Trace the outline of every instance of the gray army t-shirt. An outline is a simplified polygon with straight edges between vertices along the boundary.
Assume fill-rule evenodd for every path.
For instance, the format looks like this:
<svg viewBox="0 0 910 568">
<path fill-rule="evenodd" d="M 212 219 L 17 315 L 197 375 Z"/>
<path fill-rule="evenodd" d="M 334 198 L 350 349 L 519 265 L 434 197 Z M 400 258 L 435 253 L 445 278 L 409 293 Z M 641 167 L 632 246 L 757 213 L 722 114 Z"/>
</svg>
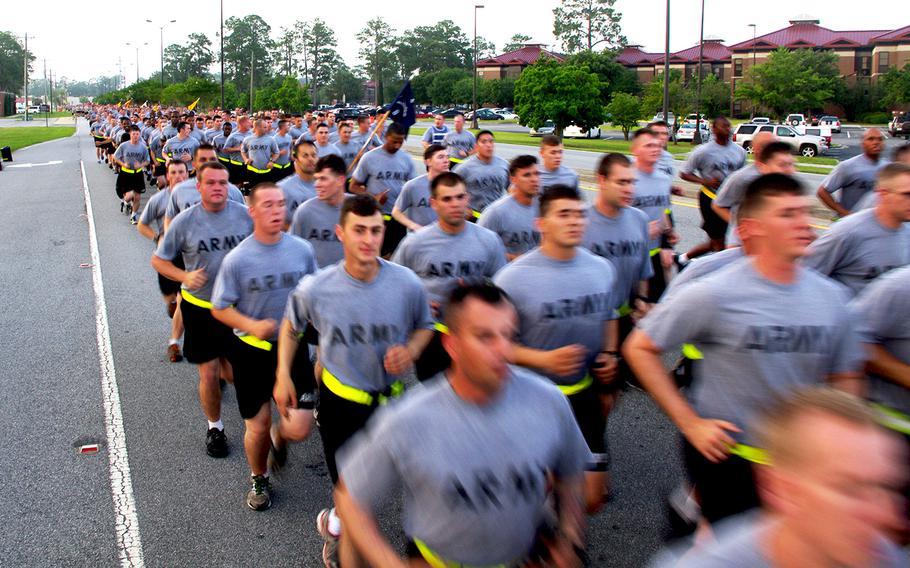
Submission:
<svg viewBox="0 0 910 568">
<path fill-rule="evenodd" d="M 667 150 L 663 150 L 661 156 L 655 166 L 662 173 L 671 179 L 671 181 L 675 179 L 677 174 L 677 162 L 671 153 Z"/>
<path fill-rule="evenodd" d="M 671 206 L 670 200 L 672 183 L 670 178 L 664 174 L 655 167 L 653 171 L 648 173 L 636 168 L 632 168 L 635 179 L 635 192 L 631 206 L 644 212 L 650 221 L 657 221 L 662 229 L 666 229 L 666 215 Z M 661 240 L 659 236 L 650 242 L 649 249 L 654 249 L 660 247 Z"/>
<path fill-rule="evenodd" d="M 249 136 L 244 139 L 242 143 L 242 151 L 252 162 L 251 167 L 259 169 L 265 169 L 270 161 L 272 155 L 278 154 L 279 148 L 274 136 L 270 134 L 266 134 L 261 136 Z"/>
<path fill-rule="evenodd" d="M 196 186 L 197 178 L 190 178 L 178 184 L 173 188 L 168 199 L 165 215 L 167 219 L 172 219 L 181 212 L 201 202 L 201 195 Z M 230 183 L 228 185 L 228 199 L 242 205 L 246 205 L 243 195 L 237 187 Z"/>
<path fill-rule="evenodd" d="M 274 163 L 280 166 L 284 166 L 290 163 L 291 159 L 292 147 L 294 140 L 289 134 L 281 135 L 276 133 L 273 137 L 277 145 L 279 154 Z M 285 154 L 281 154 L 282 150 L 287 152 Z"/>
<path fill-rule="evenodd" d="M 683 271 L 677 273 L 669 282 L 659 301 L 664 301 L 673 293 L 680 289 L 686 284 L 693 282 L 726 266 L 741 259 L 746 255 L 742 247 L 733 247 L 714 253 L 702 256 L 692 260 Z"/>
<path fill-rule="evenodd" d="M 194 152 L 200 145 L 198 141 L 195 137 L 190 136 L 181 141 L 178 136 L 174 136 L 166 141 L 162 148 L 162 152 L 166 158 L 169 158 L 183 161 L 184 156 L 192 157 Z M 191 162 L 187 160 L 186 164 L 189 172 L 193 170 L 193 166 Z"/>
<path fill-rule="evenodd" d="M 473 150 L 476 144 L 476 138 L 473 133 L 467 130 L 463 130 L 459 133 L 453 129 L 444 135 L 443 144 L 447 150 L 447 154 L 450 159 L 455 159 L 462 160 L 467 159 L 467 155 Z M 459 151 L 465 152 L 465 156 L 459 155 Z"/>
<path fill-rule="evenodd" d="M 114 154 L 115 158 L 129 165 L 131 169 L 138 169 L 139 165 L 150 161 L 149 150 L 147 146 L 143 143 L 133 144 L 130 142 L 125 142 L 120 144 Z"/>
<path fill-rule="evenodd" d="M 309 241 L 314 249 L 317 263 L 320 268 L 339 262 L 344 256 L 343 245 L 337 238 L 335 227 L 340 221 L 341 205 L 335 206 L 314 196 L 299 206 L 294 213 L 288 232 Z"/>
<path fill-rule="evenodd" d="M 617 217 L 609 217 L 600 212 L 596 207 L 590 207 L 589 212 L 589 224 L 584 234 L 583 246 L 596 255 L 609 261 L 614 269 L 615 283 L 612 295 L 616 310 L 627 304 L 633 292 L 637 292 L 638 282 L 653 277 L 653 268 L 649 252 L 648 219 L 644 212 L 631 207 L 621 208 Z"/>
<path fill-rule="evenodd" d="M 160 235 L 163 232 L 165 216 L 170 196 L 170 192 L 166 187 L 154 194 L 148 201 L 139 218 L 139 222 L 152 228 Z"/>
<path fill-rule="evenodd" d="M 333 144 L 337 151 L 337 153 L 344 161 L 346 167 L 350 167 L 360 150 L 362 146 L 357 144 L 351 139 L 346 145 L 339 140 Z"/>
<path fill-rule="evenodd" d="M 453 171 L 464 179 L 469 196 L 471 209 L 476 212 L 482 212 L 489 205 L 504 195 L 509 187 L 509 163 L 497 156 L 493 156 L 489 162 L 483 162 L 477 155 L 472 156 L 456 166 Z"/>
<path fill-rule="evenodd" d="M 499 271 L 493 281 L 508 294 L 518 312 L 519 324 L 518 343 L 535 349 L 550 350 L 577 343 L 586 349 L 585 363 L 574 375 L 544 375 L 558 385 L 575 385 L 588 374 L 597 356 L 604 347 L 605 326 L 607 321 L 615 318 L 614 301 L 612 296 L 616 278 L 615 270 L 609 262 L 579 246 L 573 259 L 565 261 L 549 258 L 538 248 L 523 255 Z"/>
<path fill-rule="evenodd" d="M 511 195 L 507 194 L 488 206 L 478 220 L 477 224 L 490 230 L 497 234 L 503 242 L 506 252 L 511 255 L 521 255 L 534 248 L 540 244 L 540 233 L 535 229 L 534 222 L 539 213 L 538 201 L 534 199 L 530 205 L 526 206 L 520 203 Z"/>
<path fill-rule="evenodd" d="M 443 375 L 406 394 L 401 401 L 380 410 L 368 426 L 340 451 L 339 470 L 346 487 L 356 502 L 375 514 L 403 488 L 403 528 L 408 538 L 420 540 L 445 561 L 475 566 L 489 566 L 520 561 L 529 553 L 546 509 L 548 472 L 560 479 L 579 479 L 590 456 L 565 396 L 543 379 L 514 366 L 502 392 L 487 405 L 471 404 L 457 395 Z"/>
<path fill-rule="evenodd" d="M 437 215 L 430 205 L 431 194 L 430 189 L 430 181 L 426 173 L 409 181 L 404 185 L 394 205 L 412 221 L 423 226 L 429 225 L 437 220 Z"/>
<path fill-rule="evenodd" d="M 264 244 L 251 235 L 225 256 L 215 281 L 212 302 L 215 309 L 222 309 L 233 306 L 243 315 L 258 320 L 271 319 L 276 322 L 275 334 L 269 340 L 276 340 L 280 323 L 284 314 L 289 294 L 304 276 L 316 272 L 317 268 L 312 246 L 307 242 L 294 236 L 282 233 L 279 243 Z M 240 330 L 235 329 L 235 334 L 242 335 Z"/>
<path fill-rule="evenodd" d="M 342 156 L 340 151 L 334 144 L 330 142 L 323 146 L 317 143 L 314 144 L 317 154 L 317 158 L 321 158 L 325 156 L 334 154 L 335 155 Z"/>
<path fill-rule="evenodd" d="M 683 343 L 692 343 L 705 355 L 699 367 L 699 377 L 690 394 L 696 412 L 702 417 L 726 420 L 740 427 L 743 432 L 729 434 L 741 442 L 754 445 L 753 427 L 760 414 L 795 389 L 824 383 L 828 375 L 860 371 L 865 357 L 850 314 L 844 308 L 850 295 L 843 287 L 811 270 L 799 267 L 793 284 L 779 284 L 764 278 L 754 268 L 753 259 L 746 257 L 683 287 L 656 305 L 638 326 L 662 352 L 675 350 Z"/>
<path fill-rule="evenodd" d="M 865 209 L 850 215 L 831 225 L 830 229 L 810 245 L 808 253 L 803 260 L 805 265 L 847 286 L 854 294 L 858 293 L 875 278 L 892 269 L 910 264 L 910 229 L 904 223 L 897 229 L 890 229 L 882 225 L 877 219 L 875 209 Z"/>
<path fill-rule="evenodd" d="M 285 198 L 287 211 L 286 218 L 287 223 L 291 222 L 294 214 L 301 204 L 316 196 L 314 181 L 305 181 L 295 171 L 277 183 L 278 187 L 282 190 Z"/>
<path fill-rule="evenodd" d="M 404 184 L 416 176 L 414 164 L 409 155 L 403 149 L 391 154 L 381 146 L 364 154 L 355 169 L 352 178 L 357 182 L 365 185 L 367 193 L 376 196 L 388 190 L 387 200 L 382 206 L 383 215 L 390 215 L 396 200 Z"/>
<path fill-rule="evenodd" d="M 492 277 L 506 262 L 503 244 L 496 234 L 473 223 L 465 223 L 462 231 L 453 234 L 443 231 L 437 222 L 407 235 L 401 242 L 391 260 L 415 272 L 427 289 L 430 301 L 444 304 L 459 279 L 471 281 Z"/>
<path fill-rule="evenodd" d="M 573 170 L 561 165 L 556 170 L 548 170 L 541 164 L 538 169 L 539 173 L 539 183 L 540 191 L 542 192 L 549 187 L 556 185 L 565 185 L 579 190 L 579 175 Z"/>
<path fill-rule="evenodd" d="M 697 147 L 689 156 L 682 168 L 683 173 L 695 174 L 704 179 L 710 179 L 715 178 L 721 181 L 725 180 L 728 176 L 745 165 L 747 155 L 744 149 L 731 141 L 722 146 L 713 140 Z"/>
<path fill-rule="evenodd" d="M 881 158 L 875 163 L 864 154 L 861 154 L 839 163 L 822 183 L 828 193 L 841 192 L 839 202 L 847 210 L 854 211 L 858 202 L 875 187 L 876 175 L 880 168 L 886 165 L 888 161 Z"/>
<path fill-rule="evenodd" d="M 863 342 L 882 346 L 892 355 L 906 364 L 910 364 L 910 281 L 910 267 L 904 267 L 892 271 L 873 281 L 852 301 L 850 307 L 858 324 L 859 333 Z M 910 389 L 897 384 L 878 375 L 872 374 L 869 389 L 869 399 L 906 414 L 910 415 Z"/>
<path fill-rule="evenodd" d="M 199 289 L 190 289 L 183 283 L 182 288 L 201 300 L 211 301 L 214 284 L 221 263 L 228 252 L 239 245 L 244 239 L 252 233 L 252 221 L 245 206 L 229 200 L 220 212 L 209 211 L 202 206 L 191 207 L 177 215 L 173 220 L 154 254 L 160 258 L 171 261 L 181 254 L 188 272 L 203 268 L 208 279 Z"/>
<path fill-rule="evenodd" d="M 303 333 L 309 321 L 319 334 L 319 352 L 322 365 L 345 385 L 370 392 L 381 392 L 399 378 L 388 374 L 383 363 L 386 352 L 392 346 L 406 344 L 412 332 L 418 329 L 432 329 L 433 325 L 425 290 L 416 276 L 405 268 L 378 258 L 380 266 L 378 274 L 371 282 L 364 282 L 350 276 L 341 262 L 304 278 L 289 297 L 285 316 L 296 333 Z"/>
<path fill-rule="evenodd" d="M 726 236 L 726 245 L 740 245 L 741 241 L 736 228 L 736 217 L 739 206 L 745 196 L 747 187 L 761 175 L 753 163 L 727 176 L 716 193 L 715 203 L 719 206 L 730 210 L 730 219 Z"/>
<path fill-rule="evenodd" d="M 243 160 L 241 152 L 239 148 L 242 147 L 243 141 L 248 137 L 252 136 L 252 131 L 241 132 L 237 130 L 234 130 L 225 142 L 224 147 L 231 148 L 238 148 L 237 151 L 229 153 L 229 159 L 234 162 L 241 164 Z"/>
</svg>

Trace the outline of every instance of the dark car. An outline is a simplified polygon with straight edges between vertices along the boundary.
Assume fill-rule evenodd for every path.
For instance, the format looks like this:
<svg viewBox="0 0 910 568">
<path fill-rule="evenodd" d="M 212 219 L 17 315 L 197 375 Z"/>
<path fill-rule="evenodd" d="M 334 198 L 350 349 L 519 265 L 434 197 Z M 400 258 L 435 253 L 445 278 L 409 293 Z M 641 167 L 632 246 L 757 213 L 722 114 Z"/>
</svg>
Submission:
<svg viewBox="0 0 910 568">
<path fill-rule="evenodd" d="M 477 110 L 477 118 L 480 120 L 504 120 L 503 116 L 500 115 L 487 108 L 481 108 Z M 473 118 L 472 113 L 468 113 L 465 118 L 471 119 Z"/>
<path fill-rule="evenodd" d="M 360 109 L 347 107 L 348 108 L 339 108 L 334 111 L 335 116 L 337 121 L 350 120 L 355 120 L 361 113 Z"/>
<path fill-rule="evenodd" d="M 902 137 L 906 140 L 910 140 L 910 113 L 901 113 L 896 115 L 895 115 L 889 126 L 889 132 L 892 137 Z"/>
<path fill-rule="evenodd" d="M 455 108 L 451 108 L 440 113 L 444 117 L 448 119 L 454 118 L 457 114 L 465 114 L 460 110 Z"/>
</svg>

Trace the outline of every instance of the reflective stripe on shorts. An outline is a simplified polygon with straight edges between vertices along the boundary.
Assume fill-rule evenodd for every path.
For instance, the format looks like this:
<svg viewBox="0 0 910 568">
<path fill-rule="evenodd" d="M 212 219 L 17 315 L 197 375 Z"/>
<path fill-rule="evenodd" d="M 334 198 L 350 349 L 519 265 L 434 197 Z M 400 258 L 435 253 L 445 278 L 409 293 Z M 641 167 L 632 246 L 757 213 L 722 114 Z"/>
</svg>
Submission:
<svg viewBox="0 0 910 568">
<path fill-rule="evenodd" d="M 265 351 L 271 351 L 273 346 L 271 342 L 254 337 L 256 336 L 246 335 L 238 335 L 238 339 L 251 346 Z"/>
<path fill-rule="evenodd" d="M 200 299 L 194 296 L 185 289 L 181 289 L 181 294 L 182 298 L 192 304 L 205 309 L 212 309 L 213 305 L 211 302 Z"/>
<path fill-rule="evenodd" d="M 572 385 L 556 385 L 564 395 L 569 396 L 582 392 L 593 384 L 593 377 L 590 375 L 585 375 L 585 377 L 580 381 Z"/>
<path fill-rule="evenodd" d="M 324 367 L 321 376 L 323 383 L 332 393 L 348 401 L 364 405 L 371 406 L 374 402 L 375 398 L 372 393 L 343 384 L 341 381 Z M 390 387 L 390 396 L 387 396 L 381 393 L 377 395 L 379 404 L 385 404 L 389 397 L 399 397 L 404 390 L 404 384 L 400 381 L 396 381 Z"/>
<path fill-rule="evenodd" d="M 469 565 L 453 562 L 446 561 L 434 552 L 421 540 L 413 538 L 414 543 L 421 555 L 432 568 L 508 568 L 512 566 L 516 566 L 519 564 L 500 564 L 483 566 Z"/>
<path fill-rule="evenodd" d="M 705 194 L 708 197 L 713 200 L 716 199 L 716 193 L 715 193 L 706 187 L 702 186 L 701 188 L 701 192 Z"/>
</svg>

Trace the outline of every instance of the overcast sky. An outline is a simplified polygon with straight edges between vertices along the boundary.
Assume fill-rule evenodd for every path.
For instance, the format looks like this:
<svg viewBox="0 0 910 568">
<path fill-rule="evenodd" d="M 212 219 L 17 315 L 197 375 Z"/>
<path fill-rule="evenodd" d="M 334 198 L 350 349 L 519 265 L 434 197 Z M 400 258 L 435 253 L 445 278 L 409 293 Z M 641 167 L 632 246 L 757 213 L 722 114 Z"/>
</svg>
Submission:
<svg viewBox="0 0 910 568">
<path fill-rule="evenodd" d="M 139 72 L 145 77 L 159 66 L 159 28 L 145 21 L 144 9 L 101 10 L 68 0 L 47 0 L 30 8 L 20 3 L 4 6 L 13 15 L 0 24 L 0 28 L 21 35 L 28 31 L 30 49 L 38 58 L 34 74 L 42 75 L 44 58 L 58 76 L 82 81 L 99 75 L 117 75 L 119 56 L 127 82 L 136 78 L 136 51 L 125 42 L 149 43 L 139 50 Z M 250 14 L 250 6 L 271 25 L 273 34 L 297 19 L 322 18 L 335 30 L 340 54 L 350 66 L 358 65 L 356 34 L 370 18 L 382 15 L 398 32 L 420 25 L 431 25 L 441 19 L 451 19 L 470 36 L 473 28 L 473 1 L 456 0 L 438 3 L 421 0 L 350 0 L 338 3 L 224 0 L 225 18 Z M 821 20 L 821 25 L 835 30 L 892 29 L 910 24 L 910 14 L 900 8 L 902 0 L 870 0 L 860 3 L 844 0 L 759 0 L 706 0 L 705 36 L 719 36 L 729 44 L 752 38 L 750 23 L 756 23 L 758 36 L 784 27 L 798 14 L 807 13 Z M 552 32 L 554 8 L 559 0 L 477 0 L 486 7 L 478 11 L 477 33 L 501 48 L 514 33 L 521 33 L 559 49 Z M 207 33 L 217 50 L 216 35 L 219 25 L 219 0 L 157 0 L 148 5 L 160 8 L 159 21 L 178 20 L 164 29 L 164 44 L 183 43 L 190 32 Z M 617 0 L 616 6 L 622 13 L 622 28 L 630 43 L 641 44 L 648 51 L 663 51 L 665 0 Z M 671 51 L 677 51 L 698 44 L 700 0 L 671 0 Z"/>
</svg>

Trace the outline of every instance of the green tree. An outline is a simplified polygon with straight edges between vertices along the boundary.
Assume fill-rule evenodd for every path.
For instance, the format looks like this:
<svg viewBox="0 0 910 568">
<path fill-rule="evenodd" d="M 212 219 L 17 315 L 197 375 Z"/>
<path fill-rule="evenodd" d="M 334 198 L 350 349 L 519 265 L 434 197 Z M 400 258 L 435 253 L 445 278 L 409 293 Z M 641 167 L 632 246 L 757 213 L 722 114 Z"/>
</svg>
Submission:
<svg viewBox="0 0 910 568">
<path fill-rule="evenodd" d="M 571 56 L 567 59 L 567 63 L 580 66 L 586 66 L 592 72 L 598 75 L 602 84 L 602 96 L 605 106 L 612 100 L 614 93 L 623 92 L 637 95 L 641 93 L 642 89 L 635 72 L 616 62 L 616 52 L 606 50 L 601 52 L 593 51 L 582 51 Z"/>
<path fill-rule="evenodd" d="M 287 77 L 297 76 L 298 68 L 296 53 L 301 38 L 294 27 L 288 28 L 282 26 L 276 45 L 276 50 L 275 59 L 280 62 L 279 68 L 281 73 Z"/>
<path fill-rule="evenodd" d="M 690 99 L 683 84 L 681 72 L 677 69 L 671 69 L 669 79 L 669 111 L 678 116 L 684 116 L 689 113 L 690 106 Z M 649 118 L 653 113 L 661 111 L 663 107 L 663 74 L 661 73 L 645 86 L 642 98 L 641 114 Z"/>
<path fill-rule="evenodd" d="M 473 97 L 473 89 L 474 83 L 472 78 L 470 76 L 459 79 L 452 86 L 453 102 L 460 104 L 468 104 L 472 103 Z M 478 84 L 478 97 L 480 96 L 480 88 Z M 482 102 L 478 99 L 478 105 Z"/>
<path fill-rule="evenodd" d="M 23 66 L 25 55 L 25 50 L 18 37 L 9 32 L 0 31 L 0 91 L 6 91 L 16 93 L 21 92 L 23 88 Z M 29 51 L 28 60 L 29 73 L 31 73 L 35 56 Z"/>
<path fill-rule="evenodd" d="M 164 49 L 163 56 L 163 61 L 165 78 L 168 82 L 175 83 L 179 83 L 184 81 L 188 78 L 187 67 L 188 53 L 184 46 L 177 44 L 171 44 Z"/>
<path fill-rule="evenodd" d="M 601 45 L 613 49 L 622 47 L 628 42 L 622 34 L 620 25 L 621 15 L 613 6 L 617 0 L 562 0 L 562 6 L 554 8 L 554 36 L 558 38 L 569 53 L 585 50 L 592 51 L 594 47 Z"/>
<path fill-rule="evenodd" d="M 457 102 L 455 91 L 455 85 L 460 80 L 466 79 L 470 80 L 470 71 L 463 69 L 452 68 L 454 69 L 446 69 L 436 72 L 432 81 L 427 90 L 433 104 L 438 105 L 449 105 Z"/>
<path fill-rule="evenodd" d="M 270 36 L 271 28 L 262 18 L 256 15 L 249 15 L 242 18 L 230 17 L 225 21 L 225 43 L 224 47 L 225 79 L 234 83 L 240 91 L 248 94 L 251 74 L 252 72 L 254 89 L 268 83 L 271 79 L 273 73 L 272 64 L 275 45 Z"/>
<path fill-rule="evenodd" d="M 900 70 L 892 67 L 880 78 L 880 83 L 882 90 L 882 97 L 881 101 L 884 108 L 883 110 L 890 110 L 896 107 L 907 104 L 910 100 L 910 62 Z"/>
<path fill-rule="evenodd" d="M 509 41 L 503 48 L 503 52 L 506 53 L 517 50 L 523 47 L 525 43 L 529 42 L 532 37 L 521 34 L 514 34 Z"/>
<path fill-rule="evenodd" d="M 429 72 L 425 73 L 420 73 L 410 80 L 415 99 L 418 104 L 432 103 L 432 98 L 429 91 L 431 85 L 436 76 L 436 72 Z"/>
<path fill-rule="evenodd" d="M 211 42 L 205 34 L 199 33 L 189 33 L 185 47 L 186 51 L 185 70 L 187 77 L 210 77 L 210 67 L 215 63 L 215 58 L 211 48 Z"/>
<path fill-rule="evenodd" d="M 604 108 L 601 97 L 601 82 L 598 76 L 584 67 L 560 63 L 551 58 L 542 58 L 524 70 L 515 85 L 515 112 L 519 115 L 521 124 L 533 128 L 540 128 L 548 119 L 554 122 L 556 135 L 561 139 L 564 129 L 573 123 L 585 130 L 599 126 L 604 118 Z"/>
<path fill-rule="evenodd" d="M 395 51 L 396 38 L 394 29 L 380 17 L 368 21 L 366 25 L 356 36 L 361 47 L 358 52 L 364 74 L 374 81 L 376 88 L 376 99 L 373 104 L 380 105 L 384 102 L 384 91 L 386 79 L 396 77 L 397 61 Z"/>
<path fill-rule="evenodd" d="M 712 74 L 703 77 L 701 89 L 701 98 L 700 113 L 707 117 L 711 117 L 728 113 L 731 105 L 731 97 L 730 86 Z M 691 81 L 687 93 L 689 96 L 689 108 L 696 109 L 696 89 Z"/>
<path fill-rule="evenodd" d="M 478 61 L 496 56 L 497 54 L 496 48 L 494 43 L 486 40 L 485 38 L 478 36 L 477 39 L 477 57 Z M 473 44 L 472 46 L 472 58 L 473 56 Z"/>
<path fill-rule="evenodd" d="M 314 104 L 320 103 L 317 97 L 319 87 L 327 84 L 331 81 L 334 70 L 340 59 L 336 50 L 337 43 L 334 32 L 322 19 L 316 18 L 308 27 L 307 33 L 303 36 L 306 52 L 307 65 L 309 72 L 310 86 Z"/>
<path fill-rule="evenodd" d="M 806 112 L 823 107 L 825 103 L 830 102 L 841 87 L 842 82 L 837 65 L 837 55 L 832 52 L 818 52 L 810 50 L 800 50 L 790 51 L 784 47 L 771 53 L 766 62 L 749 69 L 744 80 L 738 82 L 735 97 L 769 109 L 776 118 L 782 118 L 789 112 Z"/>
<path fill-rule="evenodd" d="M 309 107 L 310 101 L 307 91 L 295 77 L 285 77 L 281 82 L 279 87 L 275 90 L 271 97 L 269 109 L 276 108 L 286 112 L 300 112 Z"/>
<path fill-rule="evenodd" d="M 611 124 L 621 127 L 625 140 L 628 140 L 630 129 L 637 128 L 641 112 L 641 101 L 637 96 L 626 93 L 616 93 L 612 101 L 606 106 L 606 111 L 610 116 Z"/>
<path fill-rule="evenodd" d="M 419 26 L 402 34 L 396 49 L 396 53 L 401 69 L 401 77 L 410 77 L 417 68 L 422 72 L 430 72 L 453 68 L 472 68 L 472 44 L 460 27 L 450 20 L 444 20 L 433 26 Z"/>
<path fill-rule="evenodd" d="M 149 101 L 151 105 L 161 100 L 162 92 L 162 88 L 159 79 L 147 79 L 128 86 L 124 90 L 128 93 L 128 97 L 141 104 L 143 101 Z"/>
<path fill-rule="evenodd" d="M 511 107 L 514 102 L 514 95 L 515 81 L 512 79 L 496 79 L 492 80 L 484 80 L 478 82 L 478 104 L 492 104 L 498 107 Z"/>
<path fill-rule="evenodd" d="M 357 75 L 344 65 L 342 63 L 337 69 L 330 83 L 325 87 L 325 91 L 328 98 L 339 102 L 344 101 L 348 103 L 359 102 L 363 99 L 364 91 L 363 79 Z"/>
</svg>

